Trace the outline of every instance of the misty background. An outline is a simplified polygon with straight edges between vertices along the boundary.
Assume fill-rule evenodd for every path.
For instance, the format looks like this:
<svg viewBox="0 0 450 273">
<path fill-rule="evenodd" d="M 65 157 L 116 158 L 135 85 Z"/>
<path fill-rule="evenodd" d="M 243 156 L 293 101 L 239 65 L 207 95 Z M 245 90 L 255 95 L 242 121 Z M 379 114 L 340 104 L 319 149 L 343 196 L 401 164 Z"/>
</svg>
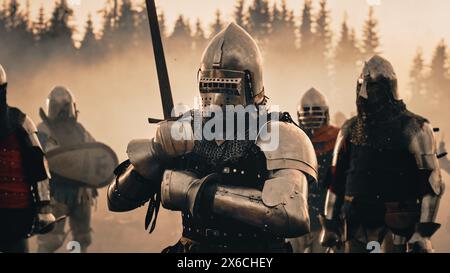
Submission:
<svg viewBox="0 0 450 273">
<path fill-rule="evenodd" d="M 5 0 L 0 7 L 0 62 L 7 70 L 9 85 L 9 103 L 20 108 L 39 123 L 38 108 L 44 107 L 47 95 L 55 85 L 65 85 L 75 94 L 80 115 L 80 120 L 96 139 L 113 147 L 122 161 L 126 159 L 125 148 L 132 138 L 149 138 L 153 136 L 155 127 L 147 123 L 147 117 L 161 118 L 162 114 L 147 17 L 142 1 L 118 0 L 94 1 L 100 8 L 89 16 L 81 29 L 74 26 L 74 1 L 43 1 L 37 13 L 29 1 Z M 168 16 L 173 19 L 168 22 L 165 9 L 171 8 L 162 4 L 159 9 L 160 21 L 175 102 L 192 105 L 197 94 L 196 77 L 202 52 L 211 37 L 233 20 L 251 33 L 261 47 L 265 60 L 265 87 L 271 103 L 296 116 L 296 107 L 303 93 L 313 86 L 327 94 L 332 113 L 342 112 L 349 118 L 355 111 L 355 85 L 364 61 L 375 53 L 394 52 L 387 45 L 403 46 L 401 33 L 397 33 L 397 40 L 386 42 L 382 30 L 388 28 L 379 17 L 386 17 L 386 11 L 366 5 L 360 5 L 357 12 L 344 14 L 339 18 L 332 17 L 337 1 L 306 0 L 294 8 L 290 1 L 246 0 L 229 1 L 230 9 L 201 9 L 197 14 L 198 19 L 192 19 L 192 9 L 185 10 L 189 15 Z M 414 47 L 415 56 L 388 54 L 398 71 L 401 90 L 409 109 L 429 118 L 433 125 L 441 129 L 437 139 L 449 139 L 448 107 L 450 102 L 450 90 L 449 55 L 446 43 L 450 37 L 435 41 L 432 52 L 424 53 L 419 44 L 408 45 L 408 50 Z M 181 233 L 180 214 L 164 210 L 160 213 L 156 230 L 151 236 L 144 229 L 145 207 L 131 213 L 117 214 L 107 212 L 105 190 L 101 190 L 93 217 L 93 239 L 92 252 L 158 252 L 177 241 Z M 444 224 L 434 239 L 436 250 L 450 253 L 450 200 L 447 194 L 443 199 L 438 221 Z M 432 28 L 439 23 L 431 20 L 426 28 Z M 353 17 L 363 18 L 357 26 Z M 445 172 L 444 179 L 450 178 Z M 373 4 L 382 3 L 374 0 Z"/>
</svg>

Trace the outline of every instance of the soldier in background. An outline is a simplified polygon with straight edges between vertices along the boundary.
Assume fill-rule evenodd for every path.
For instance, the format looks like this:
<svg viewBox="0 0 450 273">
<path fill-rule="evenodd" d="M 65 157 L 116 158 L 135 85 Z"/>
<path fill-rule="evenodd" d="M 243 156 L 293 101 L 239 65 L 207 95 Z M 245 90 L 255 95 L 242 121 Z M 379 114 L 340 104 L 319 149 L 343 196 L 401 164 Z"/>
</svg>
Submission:
<svg viewBox="0 0 450 273">
<path fill-rule="evenodd" d="M 408 111 L 405 104 L 400 98 L 397 87 L 397 77 L 391 64 L 382 57 L 374 56 L 365 65 L 357 86 L 357 100 L 358 114 L 343 125 L 337 141 L 333 162 L 333 174 L 326 201 L 324 229 L 321 240 L 324 246 L 333 247 L 339 243 L 342 231 L 340 222 L 343 217 L 345 224 L 345 234 L 346 252 L 367 252 L 367 243 L 374 241 L 382 243 L 387 233 L 393 232 L 393 245 L 399 248 L 397 251 L 432 252 L 431 236 L 441 227 L 436 221 L 440 200 L 444 190 L 437 154 L 437 146 L 433 130 L 428 120 Z"/>
<path fill-rule="evenodd" d="M 311 232 L 303 237 L 290 240 L 295 253 L 323 253 L 326 249 L 322 247 L 319 241 L 320 232 L 322 227 L 319 218 L 324 212 L 324 206 L 327 189 L 326 180 L 330 168 L 334 147 L 340 129 L 330 124 L 330 113 L 328 104 L 324 95 L 319 91 L 314 88 L 310 88 L 304 95 L 298 107 L 298 119 L 300 127 L 305 131 L 310 138 L 313 144 L 319 165 L 318 178 L 318 183 L 309 183 L 308 200 Z"/>
<path fill-rule="evenodd" d="M 38 124 L 39 137 L 45 150 L 47 153 L 58 148 L 67 147 L 80 144 L 96 142 L 90 134 L 77 120 L 78 114 L 74 97 L 70 91 L 66 88 L 61 86 L 56 86 L 50 93 L 47 100 L 47 115 L 41 110 L 42 123 Z M 86 252 L 88 247 L 91 243 L 91 209 L 98 194 L 96 189 L 90 188 L 82 185 L 77 182 L 65 177 L 56 174 L 50 164 L 50 170 L 52 173 L 52 178 L 50 182 L 52 199 L 51 205 L 56 216 L 68 216 L 70 228 L 73 236 L 73 240 L 80 243 L 82 253 Z M 49 253 L 54 252 L 60 248 L 64 242 L 67 235 L 65 231 L 65 220 L 58 223 L 52 232 L 38 237 L 38 252 L 45 253 Z"/>
<path fill-rule="evenodd" d="M 7 82 L 6 73 L 0 64 L 0 252 L 28 252 L 27 237 L 33 234 L 48 232 L 55 220 L 50 207 L 49 175 L 45 157 L 37 136 L 37 130 L 32 120 L 18 109 L 7 105 Z"/>
</svg>

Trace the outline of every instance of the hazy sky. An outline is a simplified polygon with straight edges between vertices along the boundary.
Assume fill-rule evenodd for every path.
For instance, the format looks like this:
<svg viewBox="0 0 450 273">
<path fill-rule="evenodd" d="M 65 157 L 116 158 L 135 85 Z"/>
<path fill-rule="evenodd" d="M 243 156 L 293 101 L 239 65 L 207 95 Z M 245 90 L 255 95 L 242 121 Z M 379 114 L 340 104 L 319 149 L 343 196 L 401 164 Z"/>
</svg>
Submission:
<svg viewBox="0 0 450 273">
<path fill-rule="evenodd" d="M 430 58 L 432 50 L 441 38 L 450 43 L 450 20 L 449 15 L 450 1 L 445 0 L 328 0 L 329 8 L 332 12 L 332 26 L 336 33 L 339 33 L 339 25 L 347 11 L 349 19 L 349 24 L 356 29 L 358 36 L 360 36 L 363 22 L 367 16 L 368 2 L 378 3 L 375 9 L 376 16 L 380 21 L 379 31 L 381 35 L 382 49 L 383 53 L 404 70 L 410 62 L 418 46 L 423 48 L 426 58 Z M 173 23 L 177 16 L 182 13 L 188 17 L 192 24 L 199 16 L 205 25 L 214 20 L 214 13 L 216 9 L 222 9 L 225 19 L 231 20 L 235 0 L 157 0 L 157 5 L 164 10 L 169 26 Z M 78 37 L 82 34 L 84 23 L 89 13 L 96 15 L 103 7 L 106 0 L 68 0 L 75 12 L 74 24 L 79 30 Z M 33 17 L 37 17 L 38 6 L 43 5 L 49 13 L 55 0 L 31 0 Z M 294 9 L 297 17 L 299 17 L 304 0 L 286 0 L 289 7 Z M 319 0 L 313 0 L 315 9 L 317 10 Z M 101 24 L 100 19 L 97 15 L 96 22 L 98 28 Z M 142 4 L 144 0 L 135 0 L 135 4 Z M 281 0 L 271 0 L 272 3 L 276 1 L 281 3 Z M 21 0 L 24 4 L 27 0 Z M 247 0 L 248 4 L 253 0 Z"/>
</svg>

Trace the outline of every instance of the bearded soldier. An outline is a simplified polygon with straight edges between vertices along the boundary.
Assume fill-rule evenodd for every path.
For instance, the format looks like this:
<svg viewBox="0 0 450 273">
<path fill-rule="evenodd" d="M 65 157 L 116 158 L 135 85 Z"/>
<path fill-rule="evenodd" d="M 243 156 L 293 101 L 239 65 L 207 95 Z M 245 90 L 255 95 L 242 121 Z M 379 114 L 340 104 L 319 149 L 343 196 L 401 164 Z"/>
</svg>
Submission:
<svg viewBox="0 0 450 273">
<path fill-rule="evenodd" d="M 86 129 L 77 121 L 78 113 L 73 95 L 67 88 L 60 86 L 56 86 L 50 93 L 47 100 L 47 116 L 41 109 L 41 117 L 44 121 L 38 125 L 39 137 L 47 153 L 57 149 L 87 143 L 92 143 L 95 141 Z M 66 177 L 57 174 L 50 163 L 50 170 L 52 173 L 51 185 L 52 205 L 54 212 L 57 217 L 68 216 L 70 228 L 73 236 L 73 240 L 80 243 L 82 253 L 86 252 L 88 247 L 91 243 L 91 229 L 90 225 L 91 215 L 91 208 L 97 195 L 96 189 L 90 188 L 77 183 Z M 58 222 L 52 232 L 38 237 L 39 252 L 47 253 L 57 251 L 62 245 L 66 237 L 65 228 L 65 220 Z"/>
<path fill-rule="evenodd" d="M 50 228 L 55 219 L 50 210 L 49 174 L 45 158 L 37 136 L 37 130 L 32 120 L 18 109 L 8 106 L 6 98 L 7 92 L 7 82 L 6 73 L 0 64 L 0 217 L 1 221 L 0 228 L 0 252 L 28 252 L 27 237 L 34 233 L 47 232 Z"/>
<path fill-rule="evenodd" d="M 397 77 L 391 64 L 382 57 L 374 56 L 365 65 L 357 86 L 357 101 L 358 115 L 347 122 L 342 128 L 337 141 L 333 162 L 333 180 L 327 195 L 325 228 L 322 241 L 325 246 L 332 247 L 337 243 L 341 229 L 339 223 L 342 211 L 345 222 L 346 252 L 366 252 L 368 242 L 375 241 L 381 243 L 389 230 L 394 235 L 393 242 L 399 251 L 405 251 L 406 245 L 411 252 L 433 252 L 430 239 L 440 226 L 435 222 L 440 199 L 444 189 L 437 156 L 437 146 L 433 130 L 427 119 L 409 112 L 399 96 L 397 88 Z"/>
<path fill-rule="evenodd" d="M 321 229 L 321 224 L 318 217 L 324 213 L 323 208 L 327 191 L 326 182 L 329 169 L 331 165 L 332 156 L 337 136 L 339 132 L 338 128 L 330 124 L 329 106 L 325 97 L 322 93 L 314 88 L 310 88 L 304 95 L 298 107 L 298 119 L 300 126 L 307 134 L 310 138 L 313 144 L 319 165 L 318 174 L 318 183 L 310 183 L 308 198 L 309 213 L 311 222 L 311 232 L 304 236 L 291 241 L 295 252 L 305 253 L 318 253 L 326 251 L 321 245 L 319 241 L 319 237 Z"/>
<path fill-rule="evenodd" d="M 131 141 L 127 151 L 129 159 L 116 170 L 117 180 L 109 186 L 108 196 L 109 208 L 113 211 L 130 211 L 148 202 L 160 199 L 164 208 L 182 212 L 183 224 L 183 235 L 177 244 L 168 248 L 163 252 L 290 252 L 284 238 L 300 236 L 309 232 L 309 220 L 307 204 L 307 182 L 316 178 L 316 160 L 311 142 L 301 129 L 295 126 L 286 113 L 258 127 L 263 131 L 253 139 L 247 138 L 241 140 L 232 135 L 232 139 L 194 139 L 191 121 L 184 122 L 174 130 L 176 122 L 166 121 L 159 124 L 155 139 Z M 264 109 L 265 99 L 262 75 L 262 58 L 256 43 L 248 33 L 236 24 L 232 23 L 213 38 L 203 54 L 198 78 L 203 112 L 210 108 L 223 109 L 227 106 L 252 106 Z M 277 146 L 269 148 L 267 140 L 278 132 Z M 207 116 L 203 113 L 202 125 L 203 129 L 207 127 Z M 173 136 L 175 131 L 182 132 L 183 138 Z M 262 117 L 263 109 L 256 114 Z M 253 133 L 246 130 L 245 136 Z"/>
</svg>

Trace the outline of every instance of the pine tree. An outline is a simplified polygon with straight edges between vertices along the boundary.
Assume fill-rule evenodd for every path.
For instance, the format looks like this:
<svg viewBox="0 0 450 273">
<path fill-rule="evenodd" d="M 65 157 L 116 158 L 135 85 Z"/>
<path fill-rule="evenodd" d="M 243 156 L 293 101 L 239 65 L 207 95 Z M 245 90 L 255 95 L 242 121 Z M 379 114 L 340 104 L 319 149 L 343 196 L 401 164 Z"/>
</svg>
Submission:
<svg viewBox="0 0 450 273">
<path fill-rule="evenodd" d="M 307 56 L 311 54 L 314 49 L 314 35 L 312 31 L 313 22 L 312 17 L 312 1 L 310 0 L 305 0 L 305 1 L 302 13 L 302 19 L 300 27 L 300 49 L 303 56 Z"/>
<path fill-rule="evenodd" d="M 336 99 L 342 108 L 345 104 L 343 98 L 353 97 L 358 74 L 358 62 L 360 59 L 361 52 L 357 46 L 357 42 L 354 30 L 349 28 L 347 21 L 347 15 L 345 15 L 341 27 L 340 37 L 335 49 L 334 59 L 335 81 L 337 92 Z"/>
<path fill-rule="evenodd" d="M 45 11 L 43 5 L 41 5 L 39 9 L 38 17 L 36 22 L 34 24 L 34 30 L 39 41 L 44 34 L 45 36 L 45 34 L 47 30 L 47 24 L 45 16 Z"/>
<path fill-rule="evenodd" d="M 248 11 L 248 29 L 255 39 L 256 38 L 260 43 L 264 43 L 267 37 L 270 32 L 270 28 L 271 18 L 270 9 L 268 0 L 254 0 Z"/>
<path fill-rule="evenodd" d="M 329 12 L 327 8 L 327 4 L 326 0 L 320 0 L 320 9 L 317 16 L 316 22 L 314 42 L 314 48 L 315 46 L 314 55 L 314 60 L 315 66 L 317 70 L 318 75 L 328 75 L 328 63 L 329 51 L 331 47 L 331 43 L 332 35 L 330 29 L 330 17 Z"/>
<path fill-rule="evenodd" d="M 275 1 L 272 7 L 271 20 L 271 33 L 274 34 L 283 32 L 285 27 L 285 17 L 283 17 L 282 11 L 278 8 L 277 3 Z"/>
<path fill-rule="evenodd" d="M 316 50 L 322 54 L 323 56 L 327 56 L 329 50 L 331 46 L 332 34 L 330 30 L 330 17 L 329 13 L 330 13 L 327 9 L 327 0 L 320 0 L 320 10 L 316 22 L 316 41 L 315 46 L 316 44 Z"/>
<path fill-rule="evenodd" d="M 280 9 L 275 1 L 271 11 L 271 32 L 269 41 L 268 46 L 275 52 L 282 52 L 282 54 L 286 54 L 295 50 L 296 44 L 295 21 L 293 11 L 291 11 L 287 8 L 285 0 L 283 0 L 282 4 Z"/>
<path fill-rule="evenodd" d="M 158 16 L 159 22 L 160 32 L 163 39 L 167 38 L 167 29 L 165 15 L 163 11 L 160 11 Z M 148 22 L 147 23 L 148 25 Z"/>
<path fill-rule="evenodd" d="M 3 4 L 3 8 L 1 9 L 0 10 L 0 37 L 5 37 L 5 36 L 7 32 L 6 23 L 7 25 L 7 15 L 5 5 L 6 2 L 4 0 Z"/>
<path fill-rule="evenodd" d="M 133 8 L 133 6 L 131 0 L 123 0 L 122 4 L 120 6 L 120 16 L 118 17 L 117 24 L 117 28 L 119 32 L 124 33 L 131 33 L 135 31 L 136 21 L 136 12 Z"/>
<path fill-rule="evenodd" d="M 207 42 L 207 41 L 204 30 L 203 30 L 201 22 L 199 18 L 198 17 L 196 24 L 194 36 L 194 40 L 195 48 L 197 51 L 203 51 L 204 48 Z"/>
<path fill-rule="evenodd" d="M 117 0 L 108 0 L 106 7 L 102 10 L 103 16 L 103 31 L 102 36 L 100 42 L 101 49 L 105 54 L 112 51 L 117 43 L 117 39 L 114 38 L 117 34 L 117 30 L 118 12 L 119 6 Z"/>
<path fill-rule="evenodd" d="M 359 61 L 361 52 L 357 46 L 358 42 L 357 44 L 354 28 L 350 30 L 347 23 L 347 19 L 345 18 L 341 25 L 341 29 L 340 38 L 337 44 L 335 51 L 335 65 L 337 70 L 343 67 L 350 66 L 354 70 L 356 69 L 358 61 Z"/>
<path fill-rule="evenodd" d="M 282 10 L 281 8 L 282 17 L 285 18 L 285 26 L 286 44 L 287 48 L 291 50 L 292 51 L 296 50 L 297 38 L 296 29 L 296 25 L 294 11 L 287 8 L 286 1 L 284 0 L 282 2 Z"/>
<path fill-rule="evenodd" d="M 190 49 L 192 48 L 192 44 L 191 29 L 188 21 L 184 19 L 183 15 L 179 15 L 179 16 L 175 23 L 174 29 L 172 33 L 169 38 L 169 48 L 173 49 L 175 48 Z"/>
<path fill-rule="evenodd" d="M 134 9 L 131 0 L 123 0 L 119 7 L 120 13 L 117 19 L 116 24 L 116 35 L 115 39 L 116 43 L 116 48 L 119 48 L 119 51 L 131 46 L 134 47 L 138 45 L 137 13 Z"/>
<path fill-rule="evenodd" d="M 98 56 L 99 52 L 100 54 L 99 47 L 99 42 L 94 32 L 92 17 L 89 13 L 88 18 L 86 24 L 85 34 L 83 39 L 81 43 L 80 50 L 81 55 L 85 58 L 85 61 L 93 61 L 92 58 Z"/>
<path fill-rule="evenodd" d="M 244 28 L 246 28 L 246 20 L 244 12 L 245 6 L 245 0 L 238 0 L 234 10 L 234 19 L 235 23 Z"/>
<path fill-rule="evenodd" d="M 48 29 L 44 36 L 41 37 L 41 42 L 45 43 L 53 49 L 49 49 L 51 53 L 56 49 L 61 52 L 74 51 L 74 47 L 72 37 L 73 31 L 71 27 L 69 26 L 69 22 L 73 14 L 73 12 L 67 4 L 66 0 L 59 0 L 56 4 L 51 17 Z"/>
<path fill-rule="evenodd" d="M 443 99 L 448 99 L 449 96 L 448 91 L 449 85 L 450 87 L 449 71 L 447 63 L 449 56 L 447 46 L 443 39 L 438 45 L 435 50 L 431 64 L 430 69 L 430 73 L 427 81 L 428 83 L 429 90 L 431 93 L 430 95 L 440 101 Z"/>
<path fill-rule="evenodd" d="M 362 48 L 365 60 L 373 56 L 374 55 L 379 53 L 378 51 L 380 44 L 379 36 L 377 32 L 378 22 L 374 17 L 374 11 L 373 7 L 369 7 L 369 13 L 368 18 L 366 21 L 364 25 L 363 34 L 363 44 Z"/>
<path fill-rule="evenodd" d="M 221 17 L 221 13 L 220 10 L 217 10 L 215 14 L 215 20 L 213 24 L 211 26 L 211 33 L 210 38 L 214 37 L 217 34 L 224 29 L 224 24 Z"/>
<path fill-rule="evenodd" d="M 423 57 L 423 53 L 421 49 L 418 49 L 416 54 L 413 60 L 413 64 L 411 69 L 410 72 L 410 89 L 412 94 L 412 98 L 414 99 L 418 99 L 424 96 L 425 94 L 425 62 Z"/>
<path fill-rule="evenodd" d="M 21 12 L 20 3 L 16 0 L 11 0 L 7 8 L 5 20 L 5 26 L 8 33 L 8 39 L 10 44 L 16 44 L 16 42 L 33 46 L 35 41 L 33 32 L 30 26 L 29 11 L 29 2 L 27 2 L 27 7 L 25 12 Z M 12 49 L 17 50 L 17 47 Z"/>
<path fill-rule="evenodd" d="M 17 26 L 23 18 L 22 18 L 20 13 L 19 10 L 20 5 L 18 1 L 16 0 L 10 0 L 8 7 L 6 21 L 6 27 L 10 30 L 12 31 L 13 29 L 17 27 Z"/>
</svg>

